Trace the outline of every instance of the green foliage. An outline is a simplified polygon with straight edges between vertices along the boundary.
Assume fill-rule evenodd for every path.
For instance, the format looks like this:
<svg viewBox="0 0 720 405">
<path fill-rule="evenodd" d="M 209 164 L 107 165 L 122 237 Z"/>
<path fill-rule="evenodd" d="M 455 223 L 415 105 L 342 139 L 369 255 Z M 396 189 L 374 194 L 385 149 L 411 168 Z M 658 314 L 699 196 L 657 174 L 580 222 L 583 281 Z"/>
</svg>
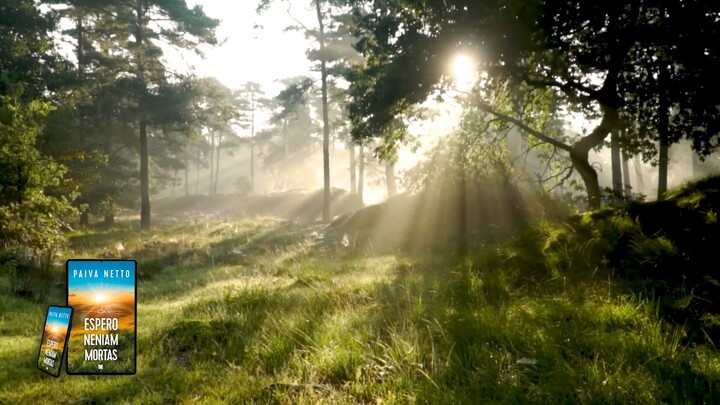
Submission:
<svg viewBox="0 0 720 405">
<path fill-rule="evenodd" d="M 612 130 L 625 129 L 624 147 L 634 153 L 643 152 L 647 161 L 655 154 L 654 142 L 660 138 L 672 143 L 683 137 L 692 140 L 694 149 L 702 156 L 708 156 L 718 145 L 720 115 L 717 82 L 714 77 L 720 63 L 717 43 L 709 38 L 720 30 L 717 4 L 695 0 L 691 6 L 659 0 L 639 2 L 460 0 L 438 2 L 353 0 L 353 34 L 359 38 L 356 48 L 366 59 L 348 72 L 350 102 L 348 107 L 355 139 L 385 136 L 384 130 L 396 119 L 437 91 L 450 74 L 448 67 L 455 54 L 463 54 L 475 60 L 481 79 L 470 92 L 481 100 L 491 96 L 496 82 L 507 83 L 510 91 L 522 94 L 529 88 L 551 93 L 555 110 L 579 114 L 588 120 L 602 118 L 592 132 L 571 143 L 547 135 L 547 128 L 532 125 L 538 118 L 519 109 L 498 109 L 496 116 L 504 121 L 530 124 L 525 130 L 540 142 L 549 144 L 572 156 L 572 163 L 587 188 L 589 207 L 599 208 L 601 197 L 596 171 L 587 160 L 589 150 L 600 146 Z M 492 104 L 484 99 L 486 110 L 492 110 Z M 686 21 L 698 22 L 688 27 Z"/>
<path fill-rule="evenodd" d="M 101 211 L 100 202 L 109 198 L 122 207 L 136 206 L 141 194 L 131 191 L 142 189 L 143 193 L 157 192 L 173 180 L 171 174 L 182 168 L 187 160 L 185 149 L 193 121 L 191 104 L 196 90 L 187 77 L 171 70 L 163 58 L 162 43 L 176 48 L 199 51 L 199 44 L 216 44 L 214 31 L 220 21 L 207 17 L 200 6 L 190 7 L 183 1 L 136 1 L 132 2 L 53 0 L 63 21 L 63 26 L 73 27 L 62 32 L 66 40 L 75 46 L 77 64 L 56 96 L 71 113 L 65 120 L 65 128 L 54 127 L 46 136 L 54 139 L 47 151 L 68 162 L 71 178 L 77 182 L 82 196 L 74 203 L 93 212 Z M 150 210 L 146 200 L 142 211 L 143 224 L 149 225 Z M 138 177 L 138 165 L 144 166 Z M 160 25 L 153 23 L 162 20 Z"/>
<path fill-rule="evenodd" d="M 571 217 L 566 224 L 559 226 L 544 226 L 540 236 L 544 242 L 540 256 L 548 271 L 556 277 L 565 278 L 572 284 L 592 273 L 607 274 L 624 280 L 631 291 L 640 294 L 651 294 L 658 299 L 658 312 L 669 322 L 686 325 L 689 339 L 702 342 L 707 338 L 716 343 L 720 337 L 720 330 L 712 320 L 720 311 L 716 298 L 720 291 L 720 274 L 714 264 L 714 247 L 718 242 L 717 222 L 708 221 L 708 216 L 719 203 L 718 184 L 720 178 L 715 177 L 692 184 L 670 193 L 670 198 L 662 202 L 633 203 L 626 207 L 615 208 Z"/>
<path fill-rule="evenodd" d="M 41 12 L 39 4 L 32 0 L 4 0 L 0 6 L 0 97 L 11 96 L 20 98 L 24 101 L 28 101 L 42 97 L 47 90 L 51 90 L 65 74 L 67 68 L 54 53 L 51 39 L 49 33 L 54 27 L 56 22 L 51 14 Z"/>
<path fill-rule="evenodd" d="M 62 229 L 69 217 L 75 213 L 69 203 L 74 193 L 59 197 L 52 196 L 47 191 L 62 184 L 65 168 L 49 157 L 41 154 L 36 145 L 37 136 L 41 129 L 42 123 L 50 108 L 49 104 L 39 101 L 25 103 L 3 97 L 0 101 L 0 165 L 3 169 L 0 173 L 0 259 L 3 273 L 10 276 L 11 290 L 16 294 L 31 297 L 42 302 L 52 281 L 50 275 L 56 253 L 65 245 L 66 239 Z"/>
<path fill-rule="evenodd" d="M 6 205 L 13 201 L 19 204 L 38 195 L 34 193 L 42 192 L 46 186 L 57 185 L 62 175 L 62 170 L 52 159 L 42 156 L 35 146 L 35 142 L 40 128 L 40 122 L 50 109 L 48 104 L 38 101 L 34 101 L 28 104 L 22 104 L 3 98 L 0 102 L 2 106 L 0 113 L 0 157 L 4 169 L 0 175 L 0 204 Z"/>
<path fill-rule="evenodd" d="M 506 138 L 510 128 L 500 125 L 485 113 L 476 109 L 468 108 L 464 112 L 458 131 L 440 142 L 428 153 L 428 157 L 407 173 L 405 186 L 411 190 L 418 191 L 432 184 L 447 182 L 458 183 L 463 178 L 470 180 L 477 180 L 495 178 L 507 182 L 514 174 L 514 169 L 511 164 Z"/>
<path fill-rule="evenodd" d="M 40 195 L 22 204 L 12 203 L 0 207 L 0 228 L 2 248 L 6 252 L 21 248 L 39 252 L 46 251 L 53 251 L 63 246 L 67 238 L 61 230 L 70 215 L 76 214 L 66 199 L 57 199 L 43 195 Z"/>
<path fill-rule="evenodd" d="M 50 109 L 48 104 L 38 101 L 34 101 L 27 104 L 14 102 L 4 99 L 0 111 L 0 167 L 4 167 L 0 175 L 0 249 L 6 252 L 21 248 L 35 252 L 52 251 L 61 246 L 64 238 L 59 228 L 73 211 L 68 204 L 73 194 L 57 198 L 46 195 L 48 188 L 59 185 L 63 179 L 64 167 L 48 157 L 40 154 L 36 147 L 36 139 L 41 127 L 41 122 Z"/>
</svg>

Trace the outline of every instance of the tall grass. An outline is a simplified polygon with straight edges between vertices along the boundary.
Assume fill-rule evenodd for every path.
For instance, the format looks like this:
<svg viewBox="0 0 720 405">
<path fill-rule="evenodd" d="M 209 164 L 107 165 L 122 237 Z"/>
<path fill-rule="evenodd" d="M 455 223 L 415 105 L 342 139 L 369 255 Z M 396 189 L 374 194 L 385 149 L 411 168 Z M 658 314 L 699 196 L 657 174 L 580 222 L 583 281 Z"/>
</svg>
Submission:
<svg viewBox="0 0 720 405">
<path fill-rule="evenodd" d="M 119 239 L 124 243 L 124 255 L 137 258 L 142 275 L 138 295 L 138 372 L 136 376 L 65 376 L 54 380 L 33 369 L 44 307 L 4 293 L 0 298 L 0 403 L 44 402 L 107 403 L 288 403 L 716 403 L 720 401 L 720 353 L 711 345 L 686 342 L 687 328 L 663 320 L 660 301 L 650 295 L 634 294 L 613 266 L 628 255 L 615 257 L 608 253 L 625 248 L 642 258 L 675 253 L 660 236 L 644 238 L 630 218 L 609 216 L 601 227 L 582 217 L 563 225 L 545 223 L 528 229 L 509 242 L 481 247 L 466 257 L 384 255 L 368 257 L 320 242 L 314 233 L 319 227 L 265 219 L 172 226 L 138 234 L 122 228 L 91 234 L 79 234 L 71 238 L 72 255 L 87 257 L 109 252 Z M 63 294 L 55 290 L 47 302 L 61 302 Z"/>
</svg>

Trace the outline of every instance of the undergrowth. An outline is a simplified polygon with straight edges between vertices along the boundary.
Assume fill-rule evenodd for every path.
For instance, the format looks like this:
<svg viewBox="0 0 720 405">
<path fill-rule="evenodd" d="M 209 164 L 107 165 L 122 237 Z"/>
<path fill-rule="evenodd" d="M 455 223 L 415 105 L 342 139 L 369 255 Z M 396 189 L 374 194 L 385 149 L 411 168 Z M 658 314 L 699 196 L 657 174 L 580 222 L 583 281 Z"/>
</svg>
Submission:
<svg viewBox="0 0 720 405">
<path fill-rule="evenodd" d="M 715 347 L 712 323 L 718 319 L 713 298 L 717 269 L 700 261 L 711 257 L 716 227 L 708 200 L 715 198 L 707 187 L 670 196 L 667 201 L 574 216 L 565 222 L 542 222 L 529 226 L 510 240 L 481 246 L 464 256 L 400 253 L 370 256 L 323 241 L 321 227 L 266 219 L 176 225 L 140 233 L 124 228 L 72 236 L 70 254 L 83 257 L 112 253 L 120 240 L 124 256 L 137 257 L 141 274 L 138 295 L 138 372 L 136 376 L 66 376 L 54 380 L 33 368 L 45 307 L 5 292 L 0 297 L 0 403 L 42 402 L 93 403 L 432 403 L 720 403 L 720 354 Z M 63 290 L 57 287 L 45 304 L 63 300 Z M 685 232 L 683 224 L 693 224 L 695 231 Z M 669 226 L 651 228 L 660 219 Z"/>
</svg>

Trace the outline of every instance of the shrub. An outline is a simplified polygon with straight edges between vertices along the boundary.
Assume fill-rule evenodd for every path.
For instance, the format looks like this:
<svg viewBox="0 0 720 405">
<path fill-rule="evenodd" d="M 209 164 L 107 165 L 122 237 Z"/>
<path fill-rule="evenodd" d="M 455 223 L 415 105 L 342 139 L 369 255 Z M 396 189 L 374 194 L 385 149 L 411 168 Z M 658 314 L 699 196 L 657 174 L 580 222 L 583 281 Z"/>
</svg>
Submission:
<svg viewBox="0 0 720 405">
<path fill-rule="evenodd" d="M 4 271 L 10 272 L 13 290 L 20 295 L 35 295 L 35 299 L 44 300 L 44 287 L 37 291 L 29 290 L 27 286 L 33 285 L 33 281 L 51 282 L 49 275 L 55 254 L 66 243 L 62 230 L 66 218 L 76 213 L 66 197 L 53 197 L 46 194 L 46 190 L 60 184 L 65 171 L 64 167 L 48 157 L 42 156 L 34 145 L 43 119 L 50 109 L 49 104 L 36 101 L 24 104 L 5 97 L 0 99 L 0 168 L 0 222 L 0 257 L 4 257 Z M 69 199 L 75 198 L 70 194 Z"/>
</svg>

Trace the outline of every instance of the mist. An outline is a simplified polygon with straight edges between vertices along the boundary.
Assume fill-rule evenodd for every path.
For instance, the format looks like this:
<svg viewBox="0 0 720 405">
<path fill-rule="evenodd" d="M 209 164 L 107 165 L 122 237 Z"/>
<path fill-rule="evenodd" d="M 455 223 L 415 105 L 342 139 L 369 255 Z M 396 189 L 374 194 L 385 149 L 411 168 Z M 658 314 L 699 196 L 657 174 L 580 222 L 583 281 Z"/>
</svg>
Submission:
<svg viewBox="0 0 720 405">
<path fill-rule="evenodd" d="M 0 403 L 92 402 L 125 403 L 431 404 L 520 403 L 720 403 L 720 269 L 717 251 L 720 241 L 720 3 L 711 1 L 463 0 L 424 1 L 330 0 L 1 0 L 0 14 Z M 45 332 L 51 308 L 66 306 L 71 328 Z M 111 339 L 100 339 L 86 319 L 100 319 L 119 328 Z M 75 373 L 114 374 L 120 370 L 129 377 L 82 377 Z M 78 288 L 76 266 L 89 269 Z M 122 271 L 96 277 L 105 265 Z"/>
</svg>

